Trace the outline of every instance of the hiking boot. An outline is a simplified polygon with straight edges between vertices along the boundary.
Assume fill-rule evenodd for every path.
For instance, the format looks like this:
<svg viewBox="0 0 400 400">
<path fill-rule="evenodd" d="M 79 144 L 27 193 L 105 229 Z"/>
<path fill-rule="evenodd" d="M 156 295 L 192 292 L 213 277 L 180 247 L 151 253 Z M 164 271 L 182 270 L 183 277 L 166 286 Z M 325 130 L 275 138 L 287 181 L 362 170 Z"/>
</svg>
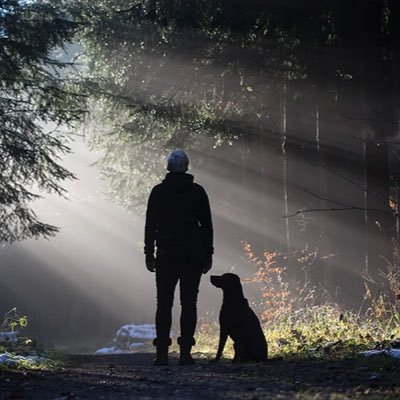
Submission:
<svg viewBox="0 0 400 400">
<path fill-rule="evenodd" d="M 169 364 L 168 355 L 168 349 L 172 342 L 170 338 L 157 338 L 153 340 L 153 345 L 156 346 L 156 357 L 154 360 L 154 365 L 157 366 L 166 366 Z"/>
<path fill-rule="evenodd" d="M 178 339 L 178 343 L 180 347 L 180 354 L 179 365 L 183 366 L 186 365 L 191 365 L 195 364 L 195 362 L 191 355 L 191 348 L 195 345 L 195 341 L 194 338 L 187 338 L 179 337 Z"/>
</svg>

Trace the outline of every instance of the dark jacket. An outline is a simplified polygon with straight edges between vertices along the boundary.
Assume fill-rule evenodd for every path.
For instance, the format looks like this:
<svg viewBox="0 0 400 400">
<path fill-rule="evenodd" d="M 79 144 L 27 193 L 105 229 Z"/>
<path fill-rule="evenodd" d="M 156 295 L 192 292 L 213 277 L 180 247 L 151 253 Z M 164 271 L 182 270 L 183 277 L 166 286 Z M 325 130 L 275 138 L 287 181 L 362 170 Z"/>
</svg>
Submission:
<svg viewBox="0 0 400 400">
<path fill-rule="evenodd" d="M 189 251 L 200 248 L 206 258 L 213 253 L 213 228 L 210 207 L 208 197 L 203 187 L 193 182 L 194 176 L 186 173 L 168 173 L 162 183 L 155 186 L 149 197 L 146 216 L 145 233 L 145 246 L 144 250 L 146 255 L 153 255 L 156 243 L 158 254 L 172 252 Z"/>
</svg>

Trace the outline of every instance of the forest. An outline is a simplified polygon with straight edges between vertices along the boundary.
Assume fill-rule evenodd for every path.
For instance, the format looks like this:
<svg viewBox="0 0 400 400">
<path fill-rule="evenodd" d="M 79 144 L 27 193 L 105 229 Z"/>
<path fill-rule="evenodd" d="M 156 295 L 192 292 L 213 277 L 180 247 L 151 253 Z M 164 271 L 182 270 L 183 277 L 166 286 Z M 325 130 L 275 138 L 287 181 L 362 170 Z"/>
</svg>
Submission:
<svg viewBox="0 0 400 400">
<path fill-rule="evenodd" d="M 215 246 L 214 273 L 235 272 L 243 279 L 245 290 L 263 324 L 290 317 L 288 313 L 313 307 L 359 322 L 379 317 L 399 335 L 400 263 L 400 2 L 396 0 L 137 0 L 0 0 L 0 243 L 0 315 L 15 306 L 30 318 L 28 332 L 46 342 L 72 344 L 78 333 L 85 349 L 110 339 L 116 329 L 126 322 L 151 323 L 155 301 L 151 277 L 145 278 L 143 247 L 144 216 L 149 192 L 166 174 L 166 156 L 177 147 L 189 153 L 191 173 L 208 191 L 214 223 Z M 69 217 L 60 208 L 55 219 L 47 212 L 61 203 L 53 198 L 73 198 L 84 195 L 68 188 L 78 179 L 89 197 L 101 190 L 101 206 L 87 204 L 91 220 L 104 221 L 100 229 L 77 216 L 70 234 Z M 200 334 L 204 336 L 215 321 L 220 297 L 202 282 L 206 299 L 200 301 Z M 100 189 L 93 189 L 68 158 L 84 147 L 91 155 L 83 168 L 90 166 Z M 64 231 L 76 239 L 68 242 Z M 94 249 L 83 249 L 90 241 Z M 59 266 L 44 265 L 60 261 Z"/>
<path fill-rule="evenodd" d="M 130 211 L 142 205 L 164 166 L 159 160 L 171 147 L 182 147 L 192 152 L 193 163 L 212 194 L 224 246 L 238 238 L 249 243 L 259 252 L 276 251 L 284 255 L 286 272 L 293 287 L 301 283 L 321 284 L 337 302 L 358 309 L 367 285 L 375 296 L 395 294 L 398 289 L 387 285 L 396 285 L 399 230 L 398 209 L 398 175 L 399 83 L 397 79 L 399 12 L 396 1 L 304 1 L 296 7 L 293 2 L 251 1 L 246 3 L 226 1 L 149 1 L 145 2 L 101 2 L 95 6 L 91 2 L 80 16 L 86 25 L 81 35 L 88 61 L 87 77 L 98 84 L 97 97 L 91 104 L 91 145 L 106 152 L 99 165 L 102 176 L 107 180 L 111 199 Z"/>
<path fill-rule="evenodd" d="M 264 399 L 399 399 L 400 293 L 400 0 L 0 0 L 0 398 L 65 399 L 91 398 Z M 172 317 L 172 347 L 155 331 L 156 287 L 153 273 L 158 264 L 143 254 L 146 207 L 151 189 L 165 178 L 168 154 L 182 148 L 189 156 L 189 172 L 208 194 L 214 227 L 213 269 L 201 277 L 195 338 L 178 337 L 180 308 L 186 302 L 176 294 Z M 217 348 L 228 296 L 224 296 L 221 308 L 221 274 L 236 273 L 256 322 L 250 332 L 263 340 L 261 357 L 246 360 L 233 333 L 220 362 Z M 137 343 L 135 334 L 142 329 L 146 343 Z M 241 314 L 237 302 L 232 314 Z M 190 352 L 194 342 L 194 367 Z"/>
</svg>

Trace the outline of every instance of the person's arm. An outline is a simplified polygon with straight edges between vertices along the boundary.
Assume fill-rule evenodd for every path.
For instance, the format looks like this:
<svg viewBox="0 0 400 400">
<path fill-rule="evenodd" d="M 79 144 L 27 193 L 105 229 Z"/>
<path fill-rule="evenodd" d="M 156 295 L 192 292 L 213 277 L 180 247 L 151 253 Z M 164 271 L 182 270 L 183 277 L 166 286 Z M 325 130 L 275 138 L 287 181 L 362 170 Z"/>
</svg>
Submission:
<svg viewBox="0 0 400 400">
<path fill-rule="evenodd" d="M 198 218 L 199 219 L 206 259 L 207 264 L 204 269 L 204 273 L 211 269 L 212 263 L 212 256 L 214 252 L 213 241 L 213 226 L 210 205 L 209 200 L 207 194 L 203 188 L 201 188 L 201 193 L 200 206 Z"/>
<path fill-rule="evenodd" d="M 157 216 L 157 209 L 156 194 L 154 188 L 149 196 L 146 214 L 145 229 L 144 248 L 144 252 L 146 256 L 146 266 L 150 271 L 154 272 L 155 268 L 155 259 L 154 255 L 157 230 L 158 223 Z"/>
</svg>

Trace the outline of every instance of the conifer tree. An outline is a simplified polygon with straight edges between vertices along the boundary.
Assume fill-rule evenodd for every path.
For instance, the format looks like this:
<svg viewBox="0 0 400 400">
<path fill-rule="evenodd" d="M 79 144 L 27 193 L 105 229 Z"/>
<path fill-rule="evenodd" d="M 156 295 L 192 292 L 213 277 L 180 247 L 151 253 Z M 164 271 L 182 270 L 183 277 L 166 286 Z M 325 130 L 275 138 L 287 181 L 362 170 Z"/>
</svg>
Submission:
<svg viewBox="0 0 400 400">
<path fill-rule="evenodd" d="M 76 90 L 75 83 L 65 77 L 65 71 L 71 64 L 57 59 L 55 49 L 63 49 L 65 44 L 71 41 L 77 26 L 62 9 L 60 2 L 44 1 L 0 0 L 0 191 L 0 242 L 11 242 L 29 238 L 49 237 L 57 232 L 58 228 L 42 222 L 32 210 L 32 202 L 44 193 L 64 194 L 61 182 L 74 178 L 73 174 L 60 165 L 60 156 L 69 152 L 68 137 L 64 131 L 83 116 L 85 96 Z M 59 128 L 64 128 L 63 134 Z"/>
</svg>

